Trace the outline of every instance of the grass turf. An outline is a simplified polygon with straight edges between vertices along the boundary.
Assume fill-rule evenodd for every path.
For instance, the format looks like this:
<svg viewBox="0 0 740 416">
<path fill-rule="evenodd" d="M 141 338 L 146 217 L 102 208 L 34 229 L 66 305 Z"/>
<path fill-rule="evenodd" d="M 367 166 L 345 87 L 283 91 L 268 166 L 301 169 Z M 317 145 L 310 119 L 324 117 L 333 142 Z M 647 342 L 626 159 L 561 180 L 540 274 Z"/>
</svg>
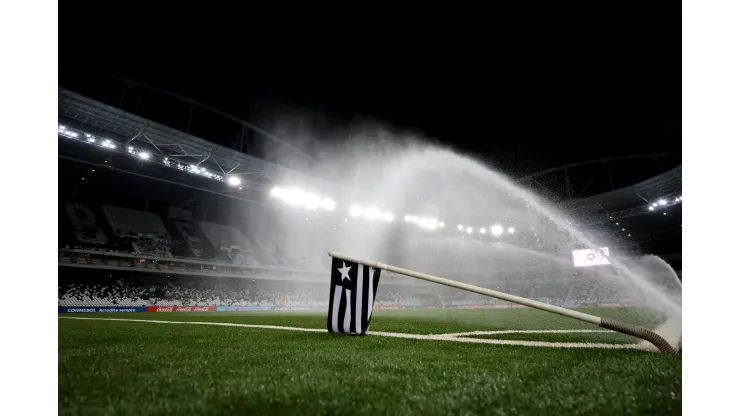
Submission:
<svg viewBox="0 0 740 416">
<path fill-rule="evenodd" d="M 59 319 L 59 414 L 533 414 L 680 414 L 681 396 L 681 353 L 672 356 L 629 350 L 552 349 L 390 338 L 375 336 L 360 337 L 251 328 Z M 420 310 L 376 311 L 370 330 L 413 333 L 446 333 L 482 330 L 528 329 L 591 329 L 595 328 L 533 309 L 511 309 L 503 310 Z M 258 313 L 87 314 L 91 317 L 225 322 L 325 328 L 325 314 Z M 599 310 L 601 316 L 645 319 L 643 313 L 627 310 Z M 574 341 L 593 342 L 593 334 L 570 334 Z M 547 334 L 547 341 L 558 341 Z"/>
<path fill-rule="evenodd" d="M 642 340 L 620 333 L 610 332 L 599 332 L 597 333 L 516 333 L 494 334 L 472 335 L 466 335 L 466 337 L 489 339 L 515 340 L 534 341 L 569 343 L 594 343 L 617 344 L 636 344 Z"/>
</svg>

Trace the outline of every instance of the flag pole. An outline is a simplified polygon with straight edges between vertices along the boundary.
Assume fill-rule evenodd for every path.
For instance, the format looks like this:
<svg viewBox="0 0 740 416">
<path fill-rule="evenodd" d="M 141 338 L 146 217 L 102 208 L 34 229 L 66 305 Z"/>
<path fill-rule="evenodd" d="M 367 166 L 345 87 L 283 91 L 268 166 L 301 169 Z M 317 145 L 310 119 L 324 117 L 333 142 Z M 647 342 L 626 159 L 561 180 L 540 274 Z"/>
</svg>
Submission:
<svg viewBox="0 0 740 416">
<path fill-rule="evenodd" d="M 370 260 L 364 259 L 330 251 L 328 255 L 335 258 L 360 264 L 448 286 L 534 308 L 568 317 L 643 339 L 651 343 L 663 353 L 674 353 L 675 349 L 663 338 L 654 332 L 642 327 L 620 322 L 609 318 L 604 318 L 589 314 L 505 293 L 437 276 L 398 267 Z"/>
</svg>

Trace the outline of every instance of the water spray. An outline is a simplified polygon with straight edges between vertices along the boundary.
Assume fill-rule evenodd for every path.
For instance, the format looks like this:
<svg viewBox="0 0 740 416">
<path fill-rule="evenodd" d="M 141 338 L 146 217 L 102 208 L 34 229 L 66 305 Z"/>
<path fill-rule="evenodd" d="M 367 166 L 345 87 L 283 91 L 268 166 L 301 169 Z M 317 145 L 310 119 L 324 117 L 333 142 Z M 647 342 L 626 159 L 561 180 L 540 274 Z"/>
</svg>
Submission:
<svg viewBox="0 0 740 416">
<path fill-rule="evenodd" d="M 390 265 L 370 260 L 363 259 L 335 252 L 327 252 L 330 257 L 336 258 L 419 279 L 448 286 L 534 308 L 575 319 L 629 335 L 648 341 L 656 347 L 661 353 L 675 353 L 676 351 L 666 340 L 656 333 L 646 328 L 621 322 L 613 319 L 604 318 L 565 308 L 501 292 L 432 275 Z"/>
</svg>

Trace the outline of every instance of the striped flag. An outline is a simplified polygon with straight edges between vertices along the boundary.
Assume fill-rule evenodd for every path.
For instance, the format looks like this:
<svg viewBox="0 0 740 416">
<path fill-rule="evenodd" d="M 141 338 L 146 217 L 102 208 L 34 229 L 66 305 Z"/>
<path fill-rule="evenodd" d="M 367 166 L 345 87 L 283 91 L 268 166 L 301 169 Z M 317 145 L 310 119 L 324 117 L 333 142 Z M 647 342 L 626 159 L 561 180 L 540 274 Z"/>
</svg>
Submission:
<svg viewBox="0 0 740 416">
<path fill-rule="evenodd" d="M 369 327 L 374 300 L 380 276 L 380 270 L 367 266 L 339 259 L 332 258 L 329 309 L 327 323 L 329 332 L 338 332 L 356 335 L 363 335 Z"/>
</svg>

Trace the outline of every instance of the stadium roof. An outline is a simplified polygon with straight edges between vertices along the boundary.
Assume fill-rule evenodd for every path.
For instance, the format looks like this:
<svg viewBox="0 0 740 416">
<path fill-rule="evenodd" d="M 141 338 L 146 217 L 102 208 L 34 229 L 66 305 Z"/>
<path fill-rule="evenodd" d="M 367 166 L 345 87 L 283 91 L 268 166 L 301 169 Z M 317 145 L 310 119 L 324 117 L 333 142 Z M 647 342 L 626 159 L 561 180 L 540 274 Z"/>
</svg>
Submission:
<svg viewBox="0 0 740 416">
<path fill-rule="evenodd" d="M 289 184 L 295 186 L 308 186 L 316 191 L 336 193 L 338 189 L 343 189 L 343 195 L 353 195 L 357 191 L 306 173 L 293 170 L 202 139 L 83 96 L 60 87 L 58 95 L 58 111 L 61 136 L 103 148 L 112 155 L 138 156 L 148 162 L 183 171 L 218 182 L 230 183 L 231 178 L 239 178 L 239 187 L 260 192 L 268 192 L 276 184 Z M 238 198 L 236 188 L 224 187 L 226 193 Z"/>
<path fill-rule="evenodd" d="M 613 219 L 625 218 L 648 213 L 654 210 L 656 204 L 663 206 L 671 206 L 681 202 L 682 178 L 682 165 L 636 184 L 605 193 L 584 198 L 569 200 L 559 204 L 586 224 Z M 661 201 L 666 202 L 661 205 Z"/>
</svg>

